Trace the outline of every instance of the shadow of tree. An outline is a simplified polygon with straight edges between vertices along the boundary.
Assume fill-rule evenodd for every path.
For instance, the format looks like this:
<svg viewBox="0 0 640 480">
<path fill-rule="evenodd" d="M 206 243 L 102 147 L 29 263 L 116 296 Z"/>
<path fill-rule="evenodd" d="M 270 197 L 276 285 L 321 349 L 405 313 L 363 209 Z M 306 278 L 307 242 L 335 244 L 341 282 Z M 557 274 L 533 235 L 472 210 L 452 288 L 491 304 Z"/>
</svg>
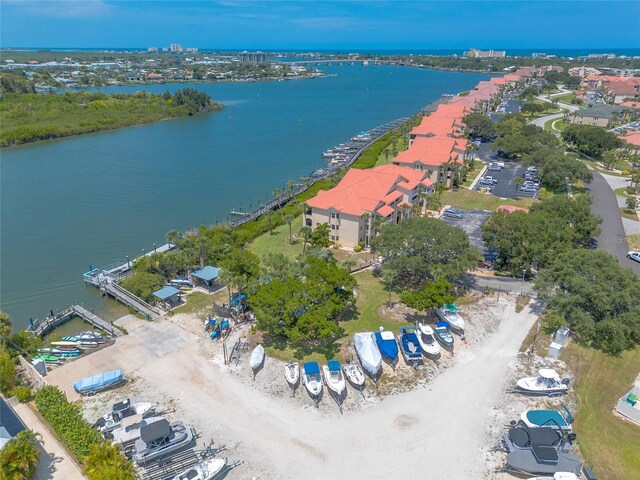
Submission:
<svg viewBox="0 0 640 480">
<path fill-rule="evenodd" d="M 263 346 L 275 349 L 281 351 L 285 351 L 289 349 L 293 351 L 293 358 L 297 360 L 301 360 L 313 354 L 318 354 L 324 356 L 327 360 L 335 358 L 341 347 L 337 340 L 344 336 L 345 332 L 342 330 L 335 338 L 314 340 L 295 343 L 290 342 L 286 337 L 278 337 L 267 335 L 263 335 Z"/>
</svg>

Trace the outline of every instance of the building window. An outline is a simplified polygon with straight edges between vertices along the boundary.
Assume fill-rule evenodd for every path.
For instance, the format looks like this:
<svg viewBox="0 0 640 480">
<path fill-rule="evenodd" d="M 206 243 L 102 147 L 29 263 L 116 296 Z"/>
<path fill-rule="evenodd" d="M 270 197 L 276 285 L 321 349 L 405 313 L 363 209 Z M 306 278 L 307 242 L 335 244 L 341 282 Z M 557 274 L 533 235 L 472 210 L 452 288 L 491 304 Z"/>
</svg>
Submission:
<svg viewBox="0 0 640 480">
<path fill-rule="evenodd" d="M 335 239 L 337 241 L 339 241 L 339 236 L 336 236 Z"/>
<path fill-rule="evenodd" d="M 331 225 L 331 229 L 334 230 L 335 230 L 335 225 Z"/>
</svg>

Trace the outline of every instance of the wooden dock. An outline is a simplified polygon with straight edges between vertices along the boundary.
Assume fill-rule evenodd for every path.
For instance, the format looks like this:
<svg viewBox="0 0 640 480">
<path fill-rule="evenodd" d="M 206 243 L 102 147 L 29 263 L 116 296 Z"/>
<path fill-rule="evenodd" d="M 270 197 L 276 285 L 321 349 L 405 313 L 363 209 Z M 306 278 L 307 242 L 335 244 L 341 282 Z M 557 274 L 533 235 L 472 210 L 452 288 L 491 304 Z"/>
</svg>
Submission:
<svg viewBox="0 0 640 480">
<path fill-rule="evenodd" d="M 108 322 L 96 315 L 92 312 L 79 305 L 75 305 L 69 307 L 53 316 L 48 317 L 43 321 L 36 320 L 33 325 L 26 330 L 42 337 L 60 325 L 65 323 L 75 317 L 79 317 L 94 327 L 105 332 L 112 337 L 116 337 L 122 335 L 121 331 L 114 327 Z"/>
<path fill-rule="evenodd" d="M 126 306 L 132 308 L 142 315 L 148 320 L 155 320 L 160 317 L 161 313 L 156 307 L 154 307 L 114 282 L 102 284 L 100 288 L 102 293 L 111 297 Z"/>
</svg>

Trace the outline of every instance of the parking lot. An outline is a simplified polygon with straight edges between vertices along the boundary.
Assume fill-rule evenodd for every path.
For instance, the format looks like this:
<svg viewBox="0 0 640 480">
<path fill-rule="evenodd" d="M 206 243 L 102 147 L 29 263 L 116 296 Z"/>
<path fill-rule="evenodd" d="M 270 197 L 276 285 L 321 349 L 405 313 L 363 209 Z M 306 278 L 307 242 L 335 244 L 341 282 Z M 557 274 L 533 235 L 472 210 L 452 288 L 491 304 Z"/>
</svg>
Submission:
<svg viewBox="0 0 640 480">
<path fill-rule="evenodd" d="M 491 211 L 475 209 L 464 213 L 463 218 L 459 219 L 442 216 L 441 220 L 449 225 L 460 228 L 466 232 L 469 238 L 471 243 L 479 249 L 486 260 L 494 261 L 497 256 L 495 252 L 488 250 L 482 239 L 482 234 L 481 227 L 491 215 Z"/>
<path fill-rule="evenodd" d="M 533 197 L 534 193 L 528 192 L 518 191 L 515 178 L 524 176 L 526 168 L 519 163 L 503 159 L 498 157 L 496 152 L 491 148 L 491 144 L 482 143 L 476 152 L 476 157 L 485 162 L 490 163 L 499 161 L 504 163 L 504 167 L 499 172 L 487 170 L 484 176 L 490 176 L 497 180 L 492 189 L 491 193 L 495 196 L 502 198 Z M 480 190 L 483 185 L 477 185 L 474 189 Z"/>
</svg>

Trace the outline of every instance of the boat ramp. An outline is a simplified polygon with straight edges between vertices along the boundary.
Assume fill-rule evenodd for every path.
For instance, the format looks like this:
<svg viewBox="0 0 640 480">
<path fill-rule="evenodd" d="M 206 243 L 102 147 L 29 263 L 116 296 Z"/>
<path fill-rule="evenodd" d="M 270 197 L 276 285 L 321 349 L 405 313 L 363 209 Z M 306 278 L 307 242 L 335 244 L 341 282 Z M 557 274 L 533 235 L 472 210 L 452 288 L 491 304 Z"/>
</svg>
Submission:
<svg viewBox="0 0 640 480">
<path fill-rule="evenodd" d="M 60 325 L 75 317 L 79 317 L 96 328 L 105 332 L 111 336 L 116 337 L 122 335 L 122 332 L 103 319 L 96 315 L 92 312 L 79 305 L 73 305 L 58 313 L 52 316 L 48 316 L 44 321 L 35 320 L 26 330 L 42 337 Z"/>
</svg>

